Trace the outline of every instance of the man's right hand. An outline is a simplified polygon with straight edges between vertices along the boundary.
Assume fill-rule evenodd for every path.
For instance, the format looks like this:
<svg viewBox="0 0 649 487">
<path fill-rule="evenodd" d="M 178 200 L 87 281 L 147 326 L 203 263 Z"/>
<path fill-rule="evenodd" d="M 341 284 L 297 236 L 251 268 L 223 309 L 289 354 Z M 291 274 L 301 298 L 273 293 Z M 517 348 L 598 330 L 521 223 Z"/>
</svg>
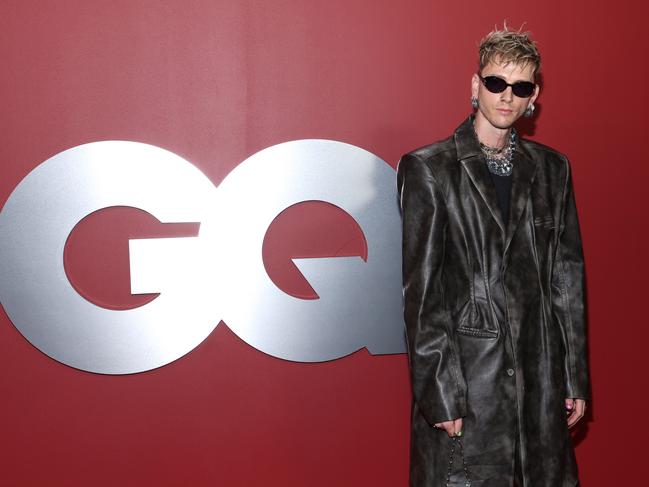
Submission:
<svg viewBox="0 0 649 487">
<path fill-rule="evenodd" d="M 449 437 L 461 436 L 462 432 L 462 418 L 456 418 L 458 419 L 443 422 L 434 424 L 435 428 L 441 429 L 445 430 Z"/>
</svg>

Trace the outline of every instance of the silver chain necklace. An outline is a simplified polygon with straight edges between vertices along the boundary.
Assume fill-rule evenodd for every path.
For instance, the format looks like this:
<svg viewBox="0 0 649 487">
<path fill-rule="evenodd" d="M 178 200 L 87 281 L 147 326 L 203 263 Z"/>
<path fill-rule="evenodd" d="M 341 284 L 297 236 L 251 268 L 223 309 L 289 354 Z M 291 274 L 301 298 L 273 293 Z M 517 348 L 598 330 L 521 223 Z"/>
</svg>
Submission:
<svg viewBox="0 0 649 487">
<path fill-rule="evenodd" d="M 480 148 L 485 156 L 488 168 L 491 173 L 500 176 L 508 176 L 512 174 L 513 168 L 513 156 L 516 143 L 516 134 L 514 129 L 512 128 L 510 133 L 509 142 L 506 147 L 499 149 L 488 146 L 479 141 Z"/>
</svg>

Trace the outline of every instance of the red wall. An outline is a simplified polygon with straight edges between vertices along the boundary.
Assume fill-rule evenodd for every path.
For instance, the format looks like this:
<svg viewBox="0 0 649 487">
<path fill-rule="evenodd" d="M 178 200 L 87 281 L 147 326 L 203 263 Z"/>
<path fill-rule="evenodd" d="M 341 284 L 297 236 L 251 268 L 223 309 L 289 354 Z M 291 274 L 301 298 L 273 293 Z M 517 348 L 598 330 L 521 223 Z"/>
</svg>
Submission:
<svg viewBox="0 0 649 487">
<path fill-rule="evenodd" d="M 575 434 L 584 487 L 628 485 L 642 477 L 647 423 L 642 416 L 647 398 L 646 259 L 641 255 L 647 236 L 647 164 L 645 127 L 648 38 L 645 25 L 649 12 L 645 1 L 563 2 L 400 0 L 307 0 L 239 1 L 67 0 L 63 2 L 4 0 L 0 5 L 0 165 L 0 205 L 22 178 L 40 162 L 67 148 L 96 140 L 123 139 L 149 143 L 171 150 L 198 166 L 216 184 L 243 159 L 270 145 L 299 138 L 329 138 L 364 147 L 394 165 L 403 152 L 448 135 L 469 112 L 469 86 L 479 38 L 501 20 L 532 29 L 543 56 L 543 84 L 535 126 L 524 128 L 529 136 L 566 152 L 572 161 L 587 262 L 593 397 L 587 420 Z M 129 376 L 104 376 L 81 372 L 55 362 L 32 347 L 1 312 L 0 317 L 0 472 L 2 485 L 95 486 L 189 485 L 260 486 L 407 486 L 409 388 L 405 355 L 374 357 L 362 351 L 344 359 L 320 364 L 291 363 L 269 357 L 241 342 L 223 323 L 193 352 L 164 368 Z M 133 305 L 122 291 L 128 282 L 126 254 L 100 242 L 160 231 L 136 214 L 112 218 L 108 209 L 78 232 L 99 244 L 67 249 L 74 282 L 92 299 L 116 307 Z M 285 258 L 286 268 L 275 262 L 276 279 L 297 294 L 310 294 L 287 264 L 290 254 L 328 255 L 342 231 L 357 239 L 353 226 L 340 227 L 340 215 L 316 204 L 287 214 L 265 253 Z M 107 280 L 83 269 L 90 256 L 117 270 Z M 304 220 L 309 215 L 324 220 L 325 237 Z"/>
</svg>

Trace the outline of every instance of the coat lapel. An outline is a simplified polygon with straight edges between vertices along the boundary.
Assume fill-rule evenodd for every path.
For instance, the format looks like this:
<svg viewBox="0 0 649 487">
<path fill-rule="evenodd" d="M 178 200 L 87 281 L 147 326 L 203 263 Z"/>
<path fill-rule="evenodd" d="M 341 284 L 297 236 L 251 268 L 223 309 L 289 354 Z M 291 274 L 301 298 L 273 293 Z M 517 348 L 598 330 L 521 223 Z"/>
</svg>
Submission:
<svg viewBox="0 0 649 487">
<path fill-rule="evenodd" d="M 489 174 L 473 128 L 473 114 L 457 129 L 454 135 L 458 159 L 464 167 L 477 190 L 481 196 L 493 217 L 501 230 L 503 237 L 505 236 L 506 226 L 502 219 L 501 213 L 495 188 Z"/>
<path fill-rule="evenodd" d="M 505 236 L 506 228 L 505 224 L 502 219 L 502 213 L 501 213 L 495 188 L 490 178 L 484 160 L 480 157 L 475 157 L 470 159 L 466 159 L 461 161 L 467 172 L 470 178 L 486 204 L 492 216 L 496 221 L 501 231 L 503 236 Z"/>
<path fill-rule="evenodd" d="M 454 133 L 458 159 L 464 167 L 477 190 L 480 194 L 491 214 L 501 230 L 505 243 L 504 251 L 506 252 L 518 226 L 526 205 L 536 173 L 537 165 L 519 139 L 517 143 L 514 158 L 514 165 L 508 222 L 503 222 L 497 194 L 473 129 L 473 114 Z"/>
<path fill-rule="evenodd" d="M 505 243 L 505 254 L 519 224 L 523 213 L 530 195 L 531 187 L 536 175 L 537 165 L 524 147 L 518 139 L 516 149 L 514 156 L 514 164 L 512 186 L 510 199 L 509 220 L 507 228 Z"/>
</svg>

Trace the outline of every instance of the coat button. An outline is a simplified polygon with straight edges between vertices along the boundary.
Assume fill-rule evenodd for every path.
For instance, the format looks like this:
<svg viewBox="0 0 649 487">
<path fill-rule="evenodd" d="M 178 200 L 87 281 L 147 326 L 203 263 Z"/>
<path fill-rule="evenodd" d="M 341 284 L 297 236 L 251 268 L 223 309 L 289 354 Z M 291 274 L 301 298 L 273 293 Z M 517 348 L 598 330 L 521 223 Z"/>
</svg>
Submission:
<svg viewBox="0 0 649 487">
<path fill-rule="evenodd" d="M 506 372 L 508 376 L 512 377 L 515 373 L 514 369 L 510 368 L 509 367 Z"/>
</svg>

